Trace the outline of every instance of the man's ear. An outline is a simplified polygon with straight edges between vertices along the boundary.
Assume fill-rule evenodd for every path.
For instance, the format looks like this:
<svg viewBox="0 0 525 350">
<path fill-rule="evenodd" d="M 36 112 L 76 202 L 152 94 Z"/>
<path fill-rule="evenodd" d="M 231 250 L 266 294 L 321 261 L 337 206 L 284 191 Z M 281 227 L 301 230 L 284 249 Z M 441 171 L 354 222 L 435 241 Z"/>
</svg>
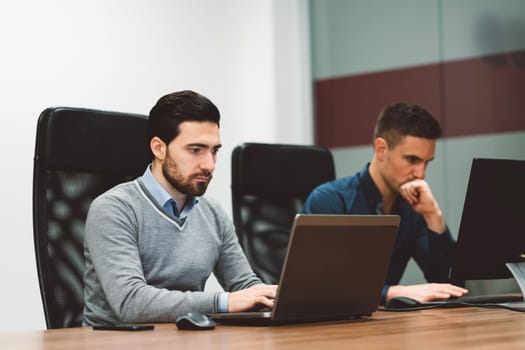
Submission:
<svg viewBox="0 0 525 350">
<path fill-rule="evenodd" d="M 156 159 L 158 159 L 162 161 L 164 161 L 166 153 L 166 150 L 167 146 L 159 137 L 155 136 L 150 141 L 150 147 L 151 151 Z"/>
<path fill-rule="evenodd" d="M 381 137 L 377 137 L 374 141 L 374 152 L 377 158 L 382 161 L 384 158 L 388 149 L 388 145 L 387 140 Z"/>
</svg>

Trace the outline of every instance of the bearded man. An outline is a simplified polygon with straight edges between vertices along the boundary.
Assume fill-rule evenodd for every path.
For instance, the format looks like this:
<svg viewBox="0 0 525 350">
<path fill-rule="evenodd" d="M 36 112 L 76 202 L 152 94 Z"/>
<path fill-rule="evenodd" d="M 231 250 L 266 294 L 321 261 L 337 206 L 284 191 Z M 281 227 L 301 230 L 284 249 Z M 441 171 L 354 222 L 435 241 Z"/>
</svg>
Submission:
<svg viewBox="0 0 525 350">
<path fill-rule="evenodd" d="M 85 227 L 84 250 L 86 269 L 85 275 L 83 325 L 155 322 L 174 322 L 180 316 L 189 312 L 211 313 L 246 311 L 260 304 L 272 308 L 277 286 L 263 284 L 252 270 L 237 240 L 233 223 L 217 202 L 207 197 L 203 197 L 215 168 L 217 154 L 221 146 L 219 129 L 220 115 L 216 106 L 207 98 L 193 91 L 180 91 L 163 96 L 151 110 L 148 122 L 148 137 L 153 159 L 142 176 L 132 181 L 118 185 L 95 199 L 90 206 Z M 204 291 L 205 282 L 213 272 L 225 291 Z"/>
</svg>

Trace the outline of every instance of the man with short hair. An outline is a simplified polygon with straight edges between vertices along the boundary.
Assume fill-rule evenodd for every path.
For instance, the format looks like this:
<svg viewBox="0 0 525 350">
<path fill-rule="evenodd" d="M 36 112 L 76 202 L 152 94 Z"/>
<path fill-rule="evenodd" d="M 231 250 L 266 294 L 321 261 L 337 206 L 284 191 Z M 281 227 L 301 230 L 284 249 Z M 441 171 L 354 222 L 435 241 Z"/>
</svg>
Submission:
<svg viewBox="0 0 525 350">
<path fill-rule="evenodd" d="M 252 270 L 237 240 L 233 223 L 216 201 L 203 196 L 215 170 L 217 153 L 221 147 L 219 128 L 220 115 L 216 106 L 207 98 L 192 91 L 180 91 L 163 96 L 151 110 L 148 125 L 148 137 L 153 159 L 141 177 L 110 189 L 92 202 L 86 222 L 84 248 L 86 267 L 84 279 L 85 289 L 84 325 L 149 322 L 173 322 L 180 316 L 192 311 L 206 313 L 246 311 L 260 304 L 272 308 L 277 286 L 263 284 Z M 213 271 L 226 292 L 204 291 L 205 282 Z"/>
<path fill-rule="evenodd" d="M 437 120 L 423 108 L 411 104 L 399 103 L 387 107 L 380 113 L 374 130 L 373 153 L 372 161 L 364 166 L 361 171 L 354 175 L 335 180 L 318 186 L 308 197 L 303 208 L 303 213 L 344 214 L 399 214 L 401 219 L 398 235 L 382 295 L 382 303 L 399 296 L 411 297 L 422 302 L 453 297 L 459 297 L 467 293 L 465 289 L 448 283 L 448 273 L 454 253 L 455 243 L 449 231 L 442 213 L 425 178 L 427 164 L 434 159 L 436 140 L 441 134 L 441 129 Z M 414 258 L 429 283 L 416 285 L 398 285 L 410 258 Z"/>
</svg>

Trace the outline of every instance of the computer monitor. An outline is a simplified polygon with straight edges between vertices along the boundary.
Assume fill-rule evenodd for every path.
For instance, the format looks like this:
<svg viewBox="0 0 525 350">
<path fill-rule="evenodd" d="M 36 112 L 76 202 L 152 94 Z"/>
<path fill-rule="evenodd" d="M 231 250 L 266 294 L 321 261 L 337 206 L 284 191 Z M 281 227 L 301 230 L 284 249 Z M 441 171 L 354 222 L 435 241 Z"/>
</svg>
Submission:
<svg viewBox="0 0 525 350">
<path fill-rule="evenodd" d="M 525 267 L 525 214 L 525 160 L 485 159 L 473 159 L 457 242 L 456 257 L 450 272 L 451 281 L 502 279 L 515 277 L 523 293 L 523 286 L 515 272 L 511 273 L 510 268 Z M 515 263 L 509 267 L 506 263 Z"/>
</svg>

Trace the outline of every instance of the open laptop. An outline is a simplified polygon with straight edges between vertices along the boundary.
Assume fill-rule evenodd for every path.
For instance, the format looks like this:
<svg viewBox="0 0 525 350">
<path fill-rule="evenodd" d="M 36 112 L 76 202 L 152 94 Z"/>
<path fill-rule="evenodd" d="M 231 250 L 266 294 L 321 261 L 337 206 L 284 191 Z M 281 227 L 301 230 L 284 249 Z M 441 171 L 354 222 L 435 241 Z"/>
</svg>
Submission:
<svg viewBox="0 0 525 350">
<path fill-rule="evenodd" d="M 378 308 L 382 288 L 384 284 L 396 238 L 400 218 L 396 215 L 336 215 L 299 214 L 295 217 L 273 309 L 265 312 L 252 312 L 220 313 L 207 315 L 216 321 L 224 323 L 263 325 L 357 318 L 370 315 Z"/>
</svg>

